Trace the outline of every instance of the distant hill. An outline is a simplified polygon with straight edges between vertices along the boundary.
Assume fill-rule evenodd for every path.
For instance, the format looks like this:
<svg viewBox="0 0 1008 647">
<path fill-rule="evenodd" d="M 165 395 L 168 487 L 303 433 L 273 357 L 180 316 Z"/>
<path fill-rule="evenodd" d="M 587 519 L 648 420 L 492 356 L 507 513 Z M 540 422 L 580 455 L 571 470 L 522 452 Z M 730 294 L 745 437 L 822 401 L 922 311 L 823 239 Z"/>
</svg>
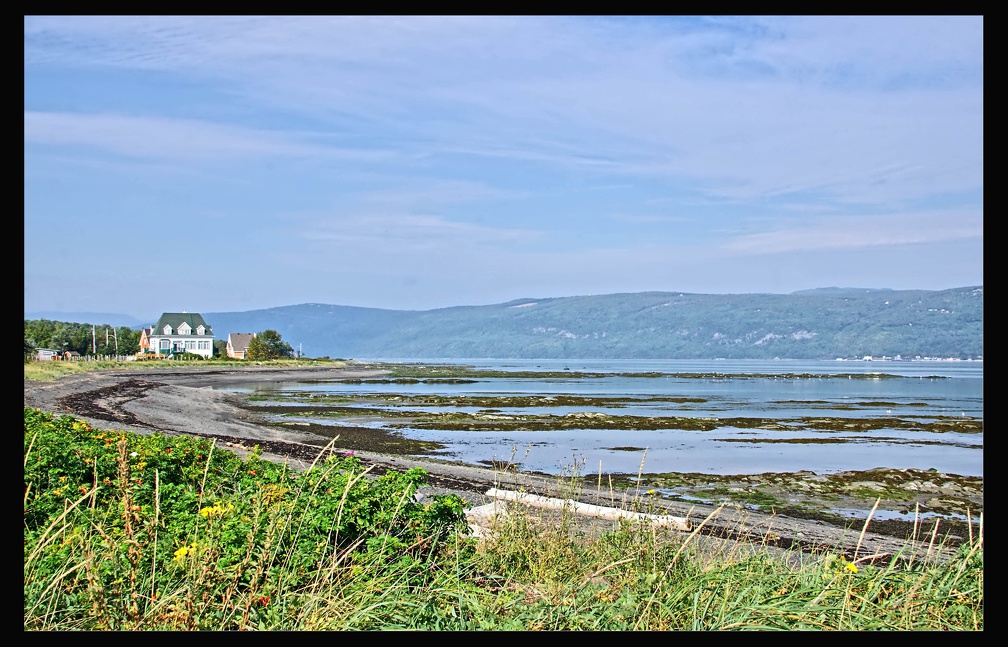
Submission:
<svg viewBox="0 0 1008 647">
<path fill-rule="evenodd" d="M 454 307 L 423 311 L 405 311 L 310 303 L 242 312 L 201 312 L 218 339 L 226 339 L 229 332 L 254 332 L 276 329 L 293 348 L 310 357 L 431 359 L 436 358 L 510 358 L 773 359 L 822 359 L 876 357 L 939 357 L 978 358 L 983 356 L 983 287 L 977 286 L 937 291 L 842 288 L 826 288 L 786 294 L 695 294 L 675 292 L 650 292 L 552 298 L 528 298 L 495 305 Z"/>
<path fill-rule="evenodd" d="M 792 293 L 793 295 L 810 296 L 858 296 L 870 293 L 878 293 L 893 292 L 893 289 L 883 288 L 874 288 L 826 287 L 824 288 L 817 288 L 797 291 Z"/>
<path fill-rule="evenodd" d="M 139 320 L 131 316 L 117 313 L 100 313 L 43 311 L 38 312 L 25 312 L 24 320 L 43 320 L 102 325 L 117 327 L 139 328 L 143 326 L 150 326 L 157 320 L 157 316 L 148 321 Z"/>
</svg>

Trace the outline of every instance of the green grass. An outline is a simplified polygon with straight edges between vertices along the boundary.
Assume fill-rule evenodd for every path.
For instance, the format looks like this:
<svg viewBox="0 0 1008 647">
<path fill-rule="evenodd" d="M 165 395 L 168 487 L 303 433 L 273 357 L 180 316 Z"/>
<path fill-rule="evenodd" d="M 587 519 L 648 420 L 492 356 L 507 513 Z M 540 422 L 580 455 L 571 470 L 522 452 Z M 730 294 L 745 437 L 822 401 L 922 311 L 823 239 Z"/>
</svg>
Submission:
<svg viewBox="0 0 1008 647">
<path fill-rule="evenodd" d="M 213 358 L 194 360 L 167 360 L 163 359 L 130 361 L 103 360 L 89 361 L 27 361 L 24 365 L 24 379 L 32 381 L 52 381 L 68 375 L 80 374 L 103 370 L 148 370 L 152 371 L 165 370 L 176 370 L 186 367 L 225 367 L 248 366 L 268 366 L 281 368 L 288 367 L 321 367 L 325 366 L 340 367 L 348 364 L 348 360 L 313 359 L 307 358 L 266 360 L 260 361 Z"/>
<path fill-rule="evenodd" d="M 374 477 L 353 455 L 328 455 L 303 472 L 261 459 L 255 452 L 244 460 L 202 438 L 96 429 L 80 419 L 24 408 L 24 630 L 537 630 L 983 630 L 983 527 L 949 559 L 893 559 L 881 564 L 847 562 L 841 555 L 788 553 L 729 541 L 715 547 L 702 543 L 698 529 L 686 534 L 628 520 L 589 530 L 570 512 L 515 508 L 483 538 L 472 537 L 464 516 L 465 502 L 451 494 L 417 501 L 413 495 L 427 477 L 418 469 Z M 577 478 L 558 478 L 556 495 L 570 495 Z"/>
</svg>

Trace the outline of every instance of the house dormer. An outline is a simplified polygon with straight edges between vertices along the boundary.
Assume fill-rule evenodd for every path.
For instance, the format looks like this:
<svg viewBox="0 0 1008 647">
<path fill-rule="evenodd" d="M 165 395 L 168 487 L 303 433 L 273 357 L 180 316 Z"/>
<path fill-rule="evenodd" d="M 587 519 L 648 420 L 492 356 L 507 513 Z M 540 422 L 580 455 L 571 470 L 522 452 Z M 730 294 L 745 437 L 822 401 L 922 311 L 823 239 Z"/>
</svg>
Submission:
<svg viewBox="0 0 1008 647">
<path fill-rule="evenodd" d="M 178 328 L 178 334 L 183 335 L 188 335 L 192 334 L 192 330 L 187 322 L 182 322 Z"/>
<path fill-rule="evenodd" d="M 171 335 L 172 333 L 172 329 L 170 325 L 165 325 L 162 330 L 162 334 L 167 335 Z"/>
<path fill-rule="evenodd" d="M 206 334 L 204 326 L 201 325 L 196 328 L 196 334 L 199 335 L 204 335 Z"/>
</svg>

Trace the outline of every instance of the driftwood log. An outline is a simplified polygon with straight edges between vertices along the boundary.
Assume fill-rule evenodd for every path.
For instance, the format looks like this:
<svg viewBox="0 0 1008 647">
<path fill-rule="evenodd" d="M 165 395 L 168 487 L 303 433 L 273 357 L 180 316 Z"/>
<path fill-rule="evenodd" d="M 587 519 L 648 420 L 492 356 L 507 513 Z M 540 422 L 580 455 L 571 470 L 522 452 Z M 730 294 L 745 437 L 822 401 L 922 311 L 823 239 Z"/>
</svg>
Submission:
<svg viewBox="0 0 1008 647">
<path fill-rule="evenodd" d="M 646 521 L 659 526 L 664 526 L 683 531 L 691 531 L 691 522 L 686 518 L 669 515 L 660 515 L 636 512 L 611 507 L 607 507 L 583 503 L 569 499 L 560 499 L 540 496 L 518 491 L 491 488 L 486 493 L 487 497 L 545 509 L 560 510 L 569 509 L 580 515 L 612 520 L 627 519 L 638 521 Z"/>
</svg>

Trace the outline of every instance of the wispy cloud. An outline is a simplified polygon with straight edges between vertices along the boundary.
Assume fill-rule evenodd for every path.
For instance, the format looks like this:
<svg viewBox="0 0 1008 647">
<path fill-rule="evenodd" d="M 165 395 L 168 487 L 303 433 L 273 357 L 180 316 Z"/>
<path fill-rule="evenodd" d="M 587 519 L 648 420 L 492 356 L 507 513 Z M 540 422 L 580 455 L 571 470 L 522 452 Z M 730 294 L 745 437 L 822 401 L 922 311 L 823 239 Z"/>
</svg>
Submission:
<svg viewBox="0 0 1008 647">
<path fill-rule="evenodd" d="M 341 274 L 353 273 L 368 299 L 449 305 L 452 291 L 520 295 L 656 287 L 689 279 L 696 289 L 803 288 L 815 277 L 837 286 L 854 266 L 871 265 L 876 288 L 917 276 L 934 284 L 982 273 L 983 201 L 983 16 L 24 16 L 25 249 L 35 249 L 65 231 L 78 231 L 78 244 L 57 261 L 26 255 L 26 301 L 36 286 L 66 276 L 77 251 L 101 243 L 101 235 L 73 220 L 91 212 L 126 229 L 140 214 L 215 227 L 195 238 L 204 270 L 221 282 L 271 269 L 282 288 L 325 276 L 313 301 L 349 299 Z M 275 300 L 264 274 L 261 288 L 247 287 L 248 298 Z M 824 259 L 815 272 L 793 260 L 811 254 Z M 210 244 L 211 237 L 240 238 L 240 245 Z M 144 260 L 155 264 L 162 250 L 152 250 Z"/>
<path fill-rule="evenodd" d="M 356 197 L 357 202 L 388 207 L 427 209 L 435 205 L 452 204 L 498 200 L 516 199 L 529 196 L 529 191 L 509 191 L 478 182 L 435 180 L 420 182 L 403 178 L 404 186 L 360 193 Z"/>
<path fill-rule="evenodd" d="M 300 140 L 308 137 L 287 131 L 264 131 L 187 119 L 127 116 L 112 114 L 91 114 L 24 111 L 24 142 L 35 144 L 81 146 L 122 155 L 147 159 L 202 160 L 240 159 L 254 157 L 269 157 L 340 156 L 345 158 L 374 159 L 389 156 L 381 151 L 338 149 Z"/>
<path fill-rule="evenodd" d="M 932 213 L 818 218 L 806 221 L 799 225 L 735 237 L 721 245 L 723 250 L 753 254 L 778 254 L 792 252 L 813 252 L 817 250 L 860 250 L 870 247 L 913 245 L 974 238 L 981 239 L 983 235 L 982 215 L 968 212 Z"/>
<path fill-rule="evenodd" d="M 195 73 L 264 104 L 271 104 L 349 129 L 365 124 L 401 138 L 400 147 L 527 160 L 591 170 L 702 181 L 713 194 L 745 199 L 813 191 L 850 200 L 905 199 L 932 190 L 960 190 L 975 185 L 980 156 L 962 160 L 961 172 L 941 172 L 948 149 L 963 138 L 979 147 L 982 130 L 962 131 L 962 110 L 981 111 L 982 95 L 945 95 L 948 83 L 982 84 L 982 32 L 975 21 L 958 17 L 749 19 L 705 19 L 643 22 L 471 17 L 128 17 L 26 18 L 26 62 L 57 61 L 70 65 L 160 69 L 166 74 Z M 212 129 L 203 150 L 291 153 L 305 145 L 262 132 L 253 134 Z M 909 147 L 917 169 L 896 174 L 885 173 Z M 163 139 L 173 140 L 180 126 L 168 124 Z M 885 193 L 864 176 L 888 183 Z M 157 149 L 173 151 L 170 142 L 158 141 Z M 52 33 L 70 34 L 73 47 Z"/>
<path fill-rule="evenodd" d="M 348 216 L 336 217 L 328 222 L 315 218 L 313 227 L 305 230 L 303 235 L 306 240 L 334 242 L 343 245 L 360 245 L 398 253 L 403 251 L 458 250 L 491 243 L 511 243 L 535 239 L 539 234 L 532 230 L 497 227 L 481 226 L 429 215 L 393 214 L 388 215 L 371 213 L 365 216 Z"/>
</svg>

